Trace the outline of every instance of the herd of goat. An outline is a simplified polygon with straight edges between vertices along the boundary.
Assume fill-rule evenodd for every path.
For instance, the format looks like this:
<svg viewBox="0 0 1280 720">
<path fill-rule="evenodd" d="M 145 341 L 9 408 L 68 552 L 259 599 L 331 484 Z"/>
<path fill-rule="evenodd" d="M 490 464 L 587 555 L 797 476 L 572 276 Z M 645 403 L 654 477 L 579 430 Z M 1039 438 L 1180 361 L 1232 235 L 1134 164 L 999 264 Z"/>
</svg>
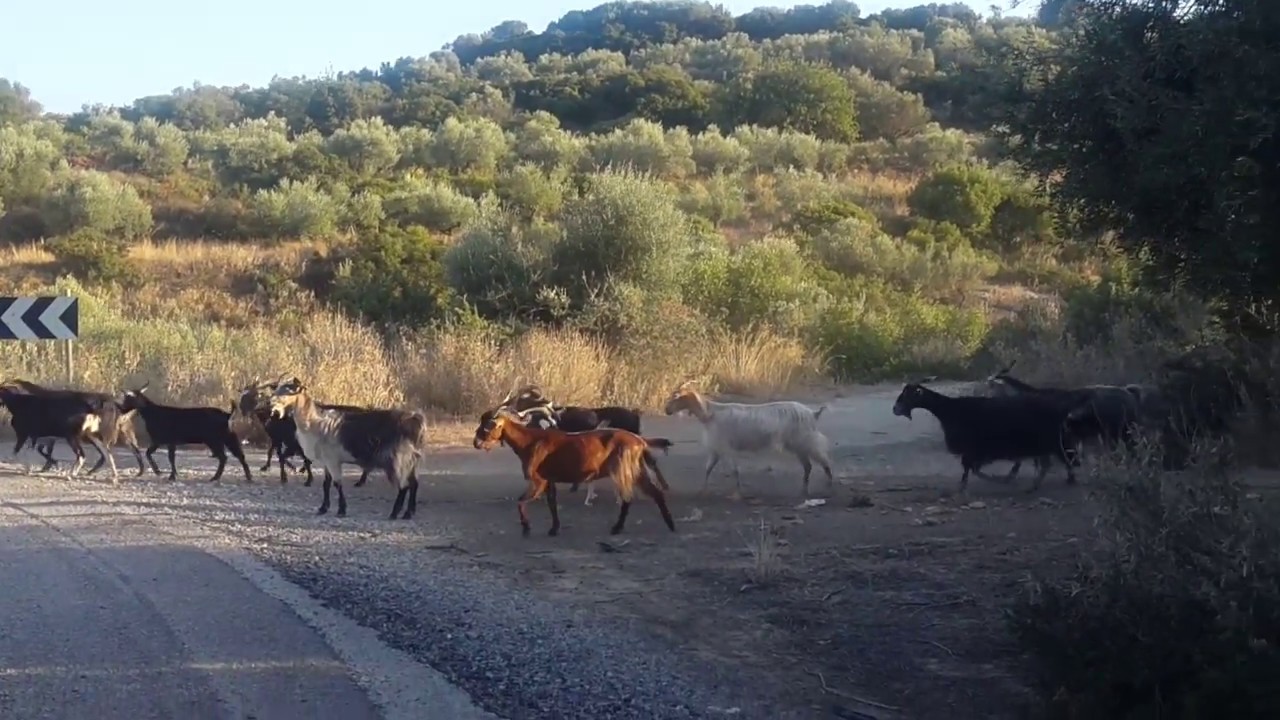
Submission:
<svg viewBox="0 0 1280 720">
<path fill-rule="evenodd" d="M 219 462 L 211 481 L 221 478 L 230 453 L 241 463 L 246 483 L 253 478 L 233 423 L 237 417 L 257 419 L 269 439 L 265 472 L 275 455 L 283 484 L 298 457 L 310 487 L 315 463 L 324 471 L 322 514 L 329 512 L 331 487 L 337 486 L 338 517 L 347 514 L 341 467 L 352 463 L 363 471 L 355 486 L 364 485 L 371 471 L 381 471 L 398 491 L 389 518 L 411 519 L 416 510 L 418 482 L 416 466 L 428 443 L 428 420 L 422 412 L 328 404 L 317 401 L 297 377 L 249 384 L 228 410 L 211 407 L 175 407 L 156 402 L 146 395 L 146 385 L 117 397 L 107 393 L 48 388 L 19 379 L 0 383 L 0 405 L 8 409 L 16 436 L 15 458 L 28 442 L 46 459 L 42 472 L 56 465 L 52 451 L 57 439 L 68 443 L 76 457 L 74 476 L 85 464 L 84 444 L 91 444 L 101 454 L 90 475 L 109 462 L 114 484 L 119 474 L 109 447 L 122 443 L 134 452 L 141 476 L 147 470 L 132 422 L 140 417 L 150 441 L 145 456 L 156 476 L 162 474 L 152 455 L 161 447 L 168 449 L 170 482 L 176 478 L 175 450 L 182 445 L 205 445 Z M 940 421 L 947 450 L 962 461 L 961 493 L 965 491 L 970 473 L 991 481 L 981 468 L 995 461 L 1014 461 L 1005 481 L 1014 479 L 1023 460 L 1032 460 L 1039 470 L 1032 487 L 1037 490 L 1055 458 L 1064 464 L 1071 484 L 1083 442 L 1098 441 L 1110 447 L 1134 445 L 1134 432 L 1150 414 L 1156 390 L 1144 385 L 1093 385 L 1070 389 L 1035 387 L 1011 376 L 1012 363 L 987 379 L 988 395 L 948 396 L 926 387 L 932 377 L 906 384 L 892 407 L 893 414 L 911 419 L 913 410 L 926 409 Z M 617 406 L 590 408 L 555 404 L 534 384 L 517 388 L 480 417 L 472 446 L 487 451 L 502 443 L 514 450 L 528 485 L 517 502 L 523 535 L 530 533 L 527 505 L 545 495 L 551 516 L 551 536 L 560 528 L 555 485 L 587 486 L 587 505 L 592 504 L 595 480 L 612 479 L 620 513 L 610 532 L 621 533 L 637 489 L 654 500 L 668 529 L 676 530 L 663 492 L 670 489 L 652 451 L 669 451 L 671 440 L 641 436 L 640 410 Z M 793 455 L 803 467 L 802 493 L 807 497 L 814 463 L 823 468 L 829 492 L 834 484 L 827 436 L 817 427 L 824 410 L 789 400 L 754 404 L 715 402 L 684 382 L 665 403 L 665 414 L 687 413 L 702 423 L 707 454 L 703 492 L 720 460 L 728 460 L 740 495 L 739 454 L 776 450 Z"/>
</svg>

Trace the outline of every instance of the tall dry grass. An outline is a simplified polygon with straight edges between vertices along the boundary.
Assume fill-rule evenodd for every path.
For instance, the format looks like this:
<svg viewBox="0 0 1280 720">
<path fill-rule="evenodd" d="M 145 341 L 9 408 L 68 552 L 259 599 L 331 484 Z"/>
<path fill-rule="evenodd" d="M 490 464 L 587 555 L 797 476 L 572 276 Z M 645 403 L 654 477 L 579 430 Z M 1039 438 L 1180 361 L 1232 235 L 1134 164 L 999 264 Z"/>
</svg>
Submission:
<svg viewBox="0 0 1280 720">
<path fill-rule="evenodd" d="M 691 377 L 740 393 L 774 395 L 817 376 L 824 365 L 797 341 L 761 331 L 735 336 L 690 339 L 680 362 L 651 362 L 616 351 L 586 334 L 565 330 L 534 330 L 508 342 L 474 330 L 443 331 L 412 339 L 388 339 L 370 327 L 321 308 L 301 322 L 257 322 L 242 328 L 204 320 L 157 317 L 119 300 L 114 291 L 90 292 L 71 279 L 62 279 L 40 294 L 69 292 L 80 298 L 80 339 L 74 343 L 74 369 L 68 384 L 60 342 L 10 342 L 0 360 L 0 378 L 20 377 L 44 384 L 119 392 L 148 383 L 155 399 L 172 404 L 229 407 L 241 388 L 255 379 L 274 379 L 286 374 L 301 377 L 323 400 L 377 407 L 408 406 L 432 411 L 437 418 L 472 417 L 499 400 L 517 381 L 540 382 L 560 403 L 623 404 L 654 409 L 677 383 Z"/>
</svg>

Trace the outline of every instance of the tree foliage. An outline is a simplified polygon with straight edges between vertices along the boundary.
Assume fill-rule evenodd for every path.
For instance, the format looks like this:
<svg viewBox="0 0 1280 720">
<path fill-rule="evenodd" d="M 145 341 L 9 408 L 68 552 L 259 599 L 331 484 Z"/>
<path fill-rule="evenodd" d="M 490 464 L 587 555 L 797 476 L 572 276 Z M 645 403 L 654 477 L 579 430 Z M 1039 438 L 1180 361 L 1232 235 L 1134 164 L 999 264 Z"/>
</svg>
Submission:
<svg viewBox="0 0 1280 720">
<path fill-rule="evenodd" d="M 1270 38 L 1280 31 L 1280 18 L 1272 4 L 1256 0 L 1166 2 L 1154 0 L 1080 0 L 1072 5 L 1080 18 L 1057 51 L 1033 53 L 1018 68 L 1007 131 L 1027 164 L 1052 177 L 1055 196 L 1093 226 L 1122 229 L 1120 241 L 1147 254 L 1160 284 L 1185 283 L 1195 290 L 1239 303 L 1280 300 L 1280 247 L 1272 236 L 1280 215 L 1280 138 L 1275 131 L 1280 85 L 1280 50 Z"/>
</svg>

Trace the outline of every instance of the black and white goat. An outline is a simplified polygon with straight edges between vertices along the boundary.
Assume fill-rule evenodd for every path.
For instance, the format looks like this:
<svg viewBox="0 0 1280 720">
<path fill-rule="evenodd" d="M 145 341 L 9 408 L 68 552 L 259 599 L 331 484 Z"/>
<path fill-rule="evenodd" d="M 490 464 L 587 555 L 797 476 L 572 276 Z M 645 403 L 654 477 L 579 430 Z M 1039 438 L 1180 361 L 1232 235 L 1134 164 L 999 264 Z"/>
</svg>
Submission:
<svg viewBox="0 0 1280 720">
<path fill-rule="evenodd" d="M 924 409 L 933 414 L 941 424 L 947 450 L 960 458 L 963 470 L 959 493 L 966 493 L 970 472 L 986 480 L 995 480 L 982 472 L 982 467 L 994 461 L 1033 459 L 1039 470 L 1030 491 L 1038 490 L 1055 456 L 1067 467 L 1067 484 L 1075 484 L 1072 459 L 1066 449 L 1074 445 L 1074 440 L 1064 428 L 1065 418 L 1070 409 L 1059 402 L 1034 395 L 990 397 L 980 396 L 950 397 L 924 386 L 934 378 L 930 377 L 905 385 L 894 404 L 893 414 L 911 419 L 913 410 Z"/>
<path fill-rule="evenodd" d="M 11 425 L 17 437 L 13 453 L 16 460 L 24 446 L 30 440 L 63 439 L 68 443 L 77 459 L 68 476 L 75 476 L 83 466 L 85 460 L 83 442 L 91 443 L 111 465 L 113 484 L 118 482 L 118 472 L 109 450 L 99 437 L 102 427 L 114 427 L 116 416 L 108 406 L 103 417 L 94 404 L 78 397 L 69 395 L 53 396 L 29 393 L 10 384 L 0 385 L 0 404 L 8 409 L 11 415 Z"/>
<path fill-rule="evenodd" d="M 168 480 L 173 482 L 177 478 L 175 456 L 177 445 L 206 445 L 218 462 L 218 466 L 210 482 L 219 480 L 225 468 L 228 452 L 239 460 L 243 469 L 246 483 L 252 482 L 251 472 L 244 455 L 240 440 L 230 426 L 231 412 L 211 407 L 182 407 L 162 405 L 144 395 L 149 383 L 137 389 L 125 392 L 120 406 L 127 412 L 136 410 L 146 428 L 150 443 L 145 455 L 156 475 L 162 474 L 152 454 L 161 446 L 166 446 L 171 469 Z"/>
<path fill-rule="evenodd" d="M 304 486 L 312 486 L 314 479 L 311 461 L 298 441 L 296 423 L 291 416 L 280 418 L 271 416 L 270 399 L 280 382 L 259 382 L 255 380 L 243 389 L 236 406 L 242 415 L 256 419 L 262 426 L 269 439 L 266 462 L 260 469 L 263 473 L 270 468 L 272 455 L 276 455 L 279 461 L 281 484 L 287 483 L 287 471 L 296 471 L 288 459 L 295 456 L 300 457 L 307 477 Z M 332 409 L 348 412 L 362 411 L 367 408 L 343 405 L 316 403 L 320 409 Z M 368 470 L 362 470 L 361 478 L 353 485 L 360 488 L 367 482 Z"/>
<path fill-rule="evenodd" d="M 807 498 L 813 461 L 821 465 L 826 475 L 828 493 L 835 487 L 828 450 L 830 441 L 817 427 L 817 422 L 826 408 L 822 406 L 815 410 L 799 402 L 782 401 L 754 404 L 719 402 L 710 400 L 691 387 L 692 383 L 686 382 L 676 389 L 665 404 L 664 413 L 671 415 L 684 411 L 701 421 L 704 431 L 703 443 L 709 452 L 702 492 L 707 490 L 711 473 L 722 457 L 728 457 L 735 481 L 734 498 L 741 497 L 740 471 L 736 456 L 741 453 L 757 453 L 769 451 L 784 451 L 796 456 L 804 470 L 802 486 L 803 493 Z"/>
<path fill-rule="evenodd" d="M 618 406 L 586 407 L 582 406 L 567 406 L 555 404 L 537 384 L 527 384 L 509 394 L 497 407 L 509 407 L 518 413 L 537 408 L 545 411 L 529 416 L 535 427 L 546 429 L 554 427 L 566 432 L 580 432 L 603 428 L 622 429 L 639 435 L 641 431 L 641 409 Z M 597 494 L 593 486 L 589 484 L 585 504 L 590 506 Z M 580 485 L 575 483 L 570 488 L 570 492 L 576 492 Z"/>
<path fill-rule="evenodd" d="M 390 516 L 394 521 L 404 509 L 403 519 L 410 519 L 415 514 L 418 485 L 416 465 L 428 442 L 426 417 L 422 413 L 395 409 L 372 409 L 353 411 L 320 408 L 299 379 L 293 378 L 278 385 L 270 400 L 271 416 L 279 419 L 291 414 L 297 426 L 297 437 L 306 456 L 321 465 L 325 472 L 323 487 L 324 495 L 318 514 L 326 514 L 330 505 L 330 487 L 336 483 L 338 492 L 338 517 L 346 516 L 346 502 L 342 482 L 342 463 L 356 464 L 364 470 L 381 469 L 398 491 Z"/>
<path fill-rule="evenodd" d="M 98 435 L 109 448 L 115 445 L 124 445 L 132 451 L 138 464 L 138 477 L 146 472 L 133 421 L 136 413 L 124 411 L 115 397 L 107 393 L 70 389 L 60 389 L 48 388 L 32 382 L 15 378 L 5 383 L 26 393 L 54 397 L 75 397 L 83 400 L 99 410 L 99 414 L 106 413 L 115 415 L 116 419 L 114 430 L 110 427 L 102 427 Z M 46 463 L 41 472 L 46 471 L 57 463 L 52 456 L 56 441 L 53 437 L 38 441 L 33 437 L 30 444 L 45 458 Z M 98 471 L 107 460 L 107 456 L 102 456 L 86 474 L 91 475 Z M 106 408 L 108 404 L 114 408 Z"/>
</svg>

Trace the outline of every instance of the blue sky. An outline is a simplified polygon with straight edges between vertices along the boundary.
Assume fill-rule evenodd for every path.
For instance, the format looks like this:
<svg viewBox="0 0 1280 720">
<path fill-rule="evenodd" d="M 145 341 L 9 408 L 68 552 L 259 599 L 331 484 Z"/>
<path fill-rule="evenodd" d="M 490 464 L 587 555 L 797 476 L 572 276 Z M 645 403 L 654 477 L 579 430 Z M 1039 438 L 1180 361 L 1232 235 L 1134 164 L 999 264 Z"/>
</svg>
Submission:
<svg viewBox="0 0 1280 720">
<path fill-rule="evenodd" d="M 125 104 L 140 96 L 166 93 L 196 81 L 211 85 L 266 84 L 273 76 L 320 75 L 328 71 L 354 70 L 404 56 L 424 56 L 464 33 L 480 33 L 507 19 L 523 20 L 537 32 L 570 10 L 593 8 L 606 0 L 362 0 L 315 0 L 304 5 L 276 0 L 223 0 L 186 6 L 167 0 L 119 0 L 107 3 L 90 0 L 23 2 L 12 0 L 2 12 L 5 30 L 0 49 L 0 76 L 25 84 L 49 112 L 74 112 L 87 103 Z M 740 14 L 758 6 L 793 6 L 796 2 L 757 0 L 720 0 L 733 14 Z M 927 0 L 863 0 L 858 3 L 865 15 L 890 7 L 925 5 Z M 967 3 L 984 16 L 992 2 Z M 808 0 L 807 4 L 822 4 L 825 0 Z M 992 0 L 1005 7 L 1007 0 Z M 1025 6 L 1015 14 L 1028 14 Z"/>
</svg>

